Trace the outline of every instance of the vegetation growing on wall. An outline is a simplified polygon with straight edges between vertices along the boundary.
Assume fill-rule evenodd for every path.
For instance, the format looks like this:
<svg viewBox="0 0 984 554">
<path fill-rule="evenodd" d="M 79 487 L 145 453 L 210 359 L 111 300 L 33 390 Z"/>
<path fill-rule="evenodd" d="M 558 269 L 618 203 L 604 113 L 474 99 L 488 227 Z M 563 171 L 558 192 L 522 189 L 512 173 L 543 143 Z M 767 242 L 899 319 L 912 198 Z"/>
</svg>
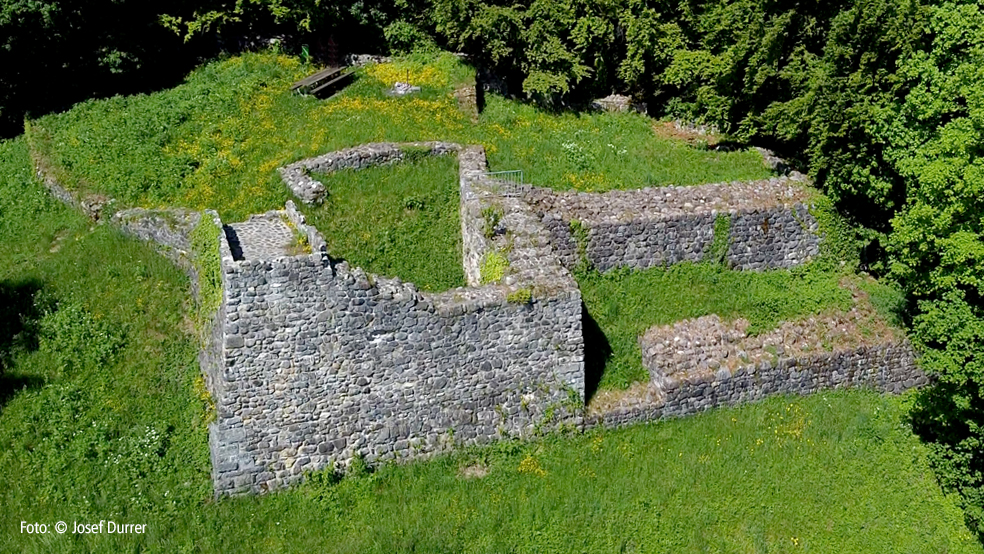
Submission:
<svg viewBox="0 0 984 554">
<path fill-rule="evenodd" d="M 484 255 L 480 268 L 480 280 L 482 284 L 498 283 L 504 277 L 509 265 L 507 258 L 501 253 L 494 250 L 490 250 Z"/>
<path fill-rule="evenodd" d="M 705 257 L 705 261 L 721 264 L 725 262 L 730 244 L 731 240 L 730 232 L 731 230 L 731 216 L 724 214 L 718 214 L 715 219 L 713 240 Z"/>
<path fill-rule="evenodd" d="M 222 275 L 220 247 L 220 234 L 223 230 L 217 226 L 209 214 L 205 213 L 190 234 L 190 238 L 193 255 L 193 263 L 196 270 L 198 282 L 197 315 L 197 323 L 199 327 L 200 338 L 204 343 L 210 330 L 211 322 L 223 300 Z"/>
</svg>

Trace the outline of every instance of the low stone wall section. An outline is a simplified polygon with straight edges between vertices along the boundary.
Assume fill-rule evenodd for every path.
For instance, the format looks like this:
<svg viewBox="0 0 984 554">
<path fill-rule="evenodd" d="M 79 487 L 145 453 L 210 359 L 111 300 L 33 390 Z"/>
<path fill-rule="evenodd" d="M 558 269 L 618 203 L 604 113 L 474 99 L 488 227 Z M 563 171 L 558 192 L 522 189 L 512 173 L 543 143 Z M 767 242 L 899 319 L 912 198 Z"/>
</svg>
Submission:
<svg viewBox="0 0 984 554">
<path fill-rule="evenodd" d="M 667 417 L 690 415 L 718 406 L 729 406 L 761 399 L 774 394 L 809 394 L 828 389 L 865 388 L 895 393 L 928 383 L 928 378 L 917 366 L 913 349 L 898 332 L 885 327 L 862 333 L 857 327 L 864 315 L 852 312 L 783 323 L 778 329 L 755 336 L 747 336 L 748 321 L 725 323 L 713 315 L 650 329 L 640 340 L 644 366 L 651 374 L 651 381 L 626 393 L 602 399 L 585 418 L 585 425 L 617 426 Z"/>
<path fill-rule="evenodd" d="M 310 177 L 310 173 L 328 173 L 344 169 L 360 169 L 368 167 L 393 163 L 403 160 L 408 148 L 424 149 L 431 155 L 442 155 L 457 152 L 460 148 L 458 144 L 441 142 L 415 142 L 411 143 L 369 143 L 294 162 L 278 170 L 282 178 L 294 194 L 302 201 L 308 204 L 317 204 L 323 201 L 327 191 L 322 183 Z"/>
<path fill-rule="evenodd" d="M 583 258 L 600 271 L 626 266 L 641 269 L 686 261 L 697 262 L 710 259 L 715 237 L 715 224 L 719 217 L 728 217 L 727 249 L 723 261 L 734 269 L 755 270 L 792 267 L 804 263 L 819 253 L 819 225 L 808 209 L 809 192 L 786 177 L 760 181 L 683 187 L 668 187 L 601 193 L 558 192 L 537 188 L 528 188 L 528 199 L 550 231 L 553 244 L 564 264 L 570 268 L 576 267 Z"/>
<path fill-rule="evenodd" d="M 154 243 L 158 251 L 170 259 L 187 272 L 193 271 L 193 257 L 190 236 L 192 231 L 198 224 L 202 216 L 202 212 L 180 209 L 166 209 L 154 210 L 139 208 L 122 210 L 113 215 L 111 222 L 127 234 Z"/>
</svg>

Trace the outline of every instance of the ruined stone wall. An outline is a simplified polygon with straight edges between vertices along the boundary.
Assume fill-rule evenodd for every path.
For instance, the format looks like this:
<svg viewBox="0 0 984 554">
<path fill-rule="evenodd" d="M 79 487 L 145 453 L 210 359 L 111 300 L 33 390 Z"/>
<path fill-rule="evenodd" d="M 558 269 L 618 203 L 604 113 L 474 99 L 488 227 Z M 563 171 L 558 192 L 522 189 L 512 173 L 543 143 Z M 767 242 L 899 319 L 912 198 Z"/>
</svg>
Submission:
<svg viewBox="0 0 984 554">
<path fill-rule="evenodd" d="M 888 327 L 872 328 L 863 332 L 857 327 L 873 320 L 869 314 L 853 310 L 847 313 L 820 316 L 784 323 L 777 329 L 754 336 L 747 335 L 748 322 L 743 320 L 725 323 L 713 315 L 650 329 L 640 339 L 644 367 L 650 372 L 651 380 L 618 398 L 604 399 L 585 419 L 585 425 L 615 426 L 667 417 L 690 415 L 718 406 L 729 406 L 758 400 L 774 394 L 809 394 L 828 389 L 865 388 L 895 393 L 928 383 L 928 378 L 917 366 L 913 349 L 897 331 Z"/>
<path fill-rule="evenodd" d="M 377 144 L 360 146 L 295 163 L 281 170 L 285 181 L 303 201 L 318 202 L 326 190 L 306 174 L 397 162 L 413 147 L 435 155 L 458 152 L 463 265 L 469 286 L 434 294 L 419 292 L 412 284 L 372 275 L 330 259 L 324 239 L 294 206 L 224 226 L 215 212 L 129 210 L 115 215 L 112 221 L 129 233 L 158 244 L 195 277 L 189 235 L 202 216 L 211 218 L 218 236 L 224 302 L 203 330 L 200 363 L 217 410 L 209 438 L 216 495 L 269 491 L 299 481 L 307 471 L 346 466 L 358 455 L 372 462 L 421 458 L 459 445 L 482 444 L 505 437 L 525 437 L 562 426 L 616 425 L 683 415 L 781 393 L 808 394 L 822 389 L 860 386 L 895 392 L 927 382 L 906 342 L 887 328 L 859 332 L 865 314 L 787 323 L 772 332 L 748 337 L 747 322 L 722 323 L 715 315 L 650 330 L 639 341 L 651 380 L 610 401 L 595 402 L 584 414 L 585 377 L 581 295 L 569 270 L 584 256 L 598 268 L 639 267 L 708 259 L 713 245 L 724 245 L 724 261 L 739 269 L 797 266 L 818 253 L 819 229 L 808 209 L 809 194 L 788 179 L 591 194 L 563 193 L 488 179 L 484 150 L 447 143 Z M 484 269 L 493 256 L 505 261 L 492 278 Z M 296 254 L 298 236 L 310 254 Z M 720 237 L 722 219 L 727 221 L 726 242 Z"/>
<path fill-rule="evenodd" d="M 290 203 L 283 214 L 312 247 L 312 254 L 258 259 L 223 257 L 225 291 L 221 374 L 214 387 L 218 417 L 211 429 L 215 489 L 218 495 L 271 490 L 302 479 L 303 473 L 333 465 L 344 468 L 356 455 L 371 461 L 402 460 L 431 455 L 456 445 L 481 444 L 503 437 L 526 436 L 562 425 L 579 425 L 584 393 L 584 361 L 580 293 L 571 275 L 551 252 L 548 231 L 521 198 L 503 195 L 498 184 L 485 178 L 485 156 L 480 147 L 460 151 L 461 216 L 465 248 L 464 263 L 470 286 L 435 294 L 422 293 L 409 283 L 372 275 L 330 259 L 323 239 Z M 499 251 L 508 264 L 498 279 L 483 284 L 479 274 L 484 257 Z M 502 212 L 499 232 L 487 233 L 482 212 L 492 205 Z"/>
<path fill-rule="evenodd" d="M 641 269 L 686 261 L 697 262 L 711 259 L 715 235 L 715 225 L 720 217 L 727 218 L 727 247 L 723 261 L 732 268 L 750 270 L 790 267 L 804 263 L 819 253 L 820 233 L 817 222 L 808 209 L 809 196 L 806 190 L 784 177 L 761 181 L 684 187 L 669 187 L 599 193 L 554 192 L 546 189 L 527 188 L 527 197 L 550 231 L 552 243 L 565 266 L 572 269 L 584 258 L 600 271 L 626 266 Z"/>
<path fill-rule="evenodd" d="M 133 208 L 114 213 L 111 222 L 127 234 L 153 243 L 158 251 L 173 261 L 187 273 L 191 272 L 192 281 L 197 280 L 193 273 L 190 233 L 200 221 L 202 212 L 180 209 L 151 210 L 140 208 Z"/>
<path fill-rule="evenodd" d="M 320 203 L 327 192 L 323 184 L 311 177 L 310 173 L 328 173 L 344 169 L 360 169 L 373 166 L 390 164 L 403 160 L 408 148 L 422 149 L 432 155 L 442 155 L 459 151 L 459 145 L 453 143 L 435 142 L 415 142 L 413 143 L 369 143 L 294 162 L 278 170 L 283 180 L 296 196 L 304 202 L 310 204 Z"/>
</svg>

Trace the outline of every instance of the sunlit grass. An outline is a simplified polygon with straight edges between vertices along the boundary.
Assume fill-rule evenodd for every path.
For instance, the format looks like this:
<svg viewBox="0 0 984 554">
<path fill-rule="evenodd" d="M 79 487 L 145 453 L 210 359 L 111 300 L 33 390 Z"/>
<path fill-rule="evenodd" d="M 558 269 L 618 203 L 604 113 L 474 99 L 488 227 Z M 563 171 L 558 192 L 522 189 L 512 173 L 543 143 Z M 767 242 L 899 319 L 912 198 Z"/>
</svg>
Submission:
<svg viewBox="0 0 984 554">
<path fill-rule="evenodd" d="M 462 248 L 459 218 L 458 167 L 456 156 L 448 155 L 361 170 L 345 170 L 317 177 L 326 185 L 327 195 L 322 207 L 306 209 L 310 222 L 325 235 L 330 254 L 369 271 L 386 276 L 398 276 L 426 290 L 440 291 L 465 285 L 462 261 Z"/>
<path fill-rule="evenodd" d="M 235 220 L 282 206 L 289 195 L 275 168 L 303 158 L 367 142 L 437 140 L 484 144 L 493 170 L 522 169 L 529 183 L 562 189 L 601 190 L 759 178 L 769 174 L 757 152 L 705 152 L 654 135 L 649 119 L 637 114 L 555 114 L 491 94 L 477 126 L 458 107 L 452 91 L 473 81 L 473 71 L 451 54 L 415 57 L 360 69 L 352 85 L 325 101 L 293 94 L 289 89 L 291 82 L 314 70 L 292 58 L 270 54 L 246 54 L 210 64 L 191 74 L 185 84 L 156 94 L 84 102 L 66 113 L 43 117 L 33 124 L 32 145 L 51 165 L 61 170 L 60 178 L 71 187 L 106 193 L 128 205 L 215 208 L 226 219 Z M 404 98 L 387 95 L 393 80 L 409 74 L 422 92 Z"/>
<path fill-rule="evenodd" d="M 122 337 L 122 346 L 106 363 L 64 368 L 42 342 L 8 349 L 11 337 L 0 336 L 0 345 L 12 353 L 0 397 L 0 551 L 23 552 L 488 552 L 981 552 L 952 501 L 942 495 L 925 460 L 925 450 L 904 424 L 906 400 L 861 392 L 782 398 L 676 421 L 496 446 L 335 482 L 324 473 L 292 490 L 261 497 L 211 501 L 205 403 L 190 325 L 187 280 L 152 248 L 56 203 L 34 180 L 25 142 L 0 143 L 0 285 L 40 303 L 78 307 Z M 453 55 L 372 68 L 333 100 L 321 101 L 289 94 L 289 82 L 313 69 L 289 58 L 253 53 L 204 66 L 179 88 L 153 95 L 93 101 L 42 120 L 34 142 L 70 186 L 109 193 L 126 204 L 217 208 L 228 221 L 282 206 L 289 195 L 275 171 L 283 163 L 368 141 L 452 140 L 485 144 L 493 169 L 521 169 L 533 184 L 590 190 L 754 178 L 765 174 L 759 159 L 748 153 L 708 153 L 653 138 L 648 120 L 636 115 L 554 115 L 493 96 L 477 127 L 458 108 L 449 91 L 471 77 Z M 328 177 L 328 204 L 306 211 L 328 239 L 334 256 L 438 290 L 461 282 L 455 162 L 451 157 Z M 745 316 L 760 330 L 786 318 L 845 304 L 850 297 L 835 285 L 840 274 L 814 267 L 782 272 L 735 273 L 712 266 L 681 265 L 670 269 L 581 276 L 585 304 L 613 347 L 601 385 L 616 388 L 641 377 L 636 337 L 648 326 L 711 313 Z M 147 535 L 24 536 L 19 521 L 97 521 L 101 519 L 148 524 Z M 420 95 L 401 99 L 385 96 L 388 81 L 408 69 L 424 87 Z M 488 473 L 480 479 L 465 479 L 460 471 L 470 465 Z M 887 307 L 896 301 L 891 294 L 872 295 Z"/>
<path fill-rule="evenodd" d="M 65 370 L 47 348 L 17 350 L 3 382 L 0 421 L 0 552 L 329 552 L 348 553 L 455 552 L 832 552 L 844 553 L 981 552 L 952 500 L 943 496 L 927 464 L 925 449 L 904 424 L 906 400 L 862 392 L 828 393 L 805 398 L 776 398 L 736 409 L 721 409 L 692 418 L 573 436 L 552 436 L 538 442 L 508 443 L 419 463 L 381 467 L 378 472 L 336 482 L 323 472 L 291 490 L 259 497 L 212 501 L 204 404 L 193 336 L 183 316 L 190 312 L 185 278 L 148 245 L 125 237 L 108 225 L 93 226 L 86 218 L 49 197 L 34 180 L 23 141 L 0 144 L 0 282 L 9 290 L 31 290 L 57 304 L 77 306 L 122 334 L 124 347 L 106 363 Z M 147 524 L 143 535 L 26 535 L 19 532 L 20 521 L 111 521 Z M 784 281 L 773 276 L 754 288 L 776 296 Z M 707 269 L 683 269 L 696 283 L 710 279 Z M 780 315 L 756 303 L 761 325 Z M 479 479 L 462 476 L 467 466 L 486 474 Z M 667 311 L 686 312 L 684 297 Z M 648 277 L 662 288 L 674 280 Z M 818 276 L 815 286 L 822 293 L 826 277 Z"/>
</svg>

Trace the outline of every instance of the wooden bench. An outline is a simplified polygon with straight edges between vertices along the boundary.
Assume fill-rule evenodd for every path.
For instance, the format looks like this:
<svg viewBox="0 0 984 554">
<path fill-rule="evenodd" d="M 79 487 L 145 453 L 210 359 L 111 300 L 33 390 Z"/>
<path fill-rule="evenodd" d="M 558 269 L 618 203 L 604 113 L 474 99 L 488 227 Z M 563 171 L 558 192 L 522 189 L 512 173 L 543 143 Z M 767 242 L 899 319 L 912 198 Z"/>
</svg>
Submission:
<svg viewBox="0 0 984 554">
<path fill-rule="evenodd" d="M 337 75 L 343 71 L 344 67 L 329 67 L 296 82 L 291 85 L 291 90 L 306 90 L 318 85 L 318 83 L 331 78 Z"/>
<path fill-rule="evenodd" d="M 319 97 L 326 96 L 335 87 L 341 85 L 354 74 L 354 69 L 340 74 L 331 80 L 320 85 L 310 90 L 309 94 Z"/>
</svg>

